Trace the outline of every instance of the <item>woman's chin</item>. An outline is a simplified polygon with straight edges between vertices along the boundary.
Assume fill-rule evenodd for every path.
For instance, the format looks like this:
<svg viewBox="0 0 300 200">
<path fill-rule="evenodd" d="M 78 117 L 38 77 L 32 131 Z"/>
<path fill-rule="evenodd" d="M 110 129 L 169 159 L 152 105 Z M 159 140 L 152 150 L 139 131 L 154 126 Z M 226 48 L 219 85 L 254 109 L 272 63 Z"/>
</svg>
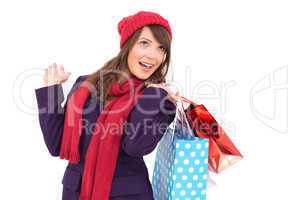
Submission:
<svg viewBox="0 0 300 200">
<path fill-rule="evenodd" d="M 147 80 L 149 77 L 149 75 L 145 74 L 134 74 L 135 77 L 141 80 Z"/>
</svg>

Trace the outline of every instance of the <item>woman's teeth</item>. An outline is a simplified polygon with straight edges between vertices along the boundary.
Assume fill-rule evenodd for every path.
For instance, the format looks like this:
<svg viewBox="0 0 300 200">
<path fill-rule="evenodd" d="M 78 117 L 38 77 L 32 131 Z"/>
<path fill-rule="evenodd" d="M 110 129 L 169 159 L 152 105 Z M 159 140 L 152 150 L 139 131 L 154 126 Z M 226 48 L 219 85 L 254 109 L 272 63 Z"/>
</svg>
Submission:
<svg viewBox="0 0 300 200">
<path fill-rule="evenodd" d="M 143 63 L 143 62 L 139 62 L 139 64 L 146 68 L 150 68 L 154 65 Z"/>
</svg>

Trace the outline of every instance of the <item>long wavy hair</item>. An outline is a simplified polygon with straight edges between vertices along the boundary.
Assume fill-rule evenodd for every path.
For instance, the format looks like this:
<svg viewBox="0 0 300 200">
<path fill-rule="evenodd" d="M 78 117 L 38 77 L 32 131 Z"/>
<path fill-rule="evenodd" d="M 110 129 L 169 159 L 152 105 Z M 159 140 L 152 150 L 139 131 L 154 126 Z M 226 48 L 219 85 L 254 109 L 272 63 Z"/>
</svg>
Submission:
<svg viewBox="0 0 300 200">
<path fill-rule="evenodd" d="M 121 49 L 117 56 L 114 57 L 107 61 L 101 68 L 94 72 L 88 75 L 87 80 L 96 90 L 96 95 L 92 95 L 98 99 L 99 99 L 105 103 L 111 99 L 108 93 L 108 90 L 112 84 L 112 83 L 119 82 L 124 74 L 130 74 L 127 61 L 129 53 L 138 39 L 142 31 L 143 27 L 135 32 L 127 41 Z M 159 67 L 148 79 L 144 81 L 145 86 L 151 83 L 159 83 L 166 82 L 166 76 L 168 72 L 170 63 L 171 51 L 171 42 L 170 37 L 168 33 L 162 25 L 153 25 L 147 25 L 150 29 L 153 35 L 158 42 L 165 48 L 166 58 L 162 64 Z"/>
</svg>

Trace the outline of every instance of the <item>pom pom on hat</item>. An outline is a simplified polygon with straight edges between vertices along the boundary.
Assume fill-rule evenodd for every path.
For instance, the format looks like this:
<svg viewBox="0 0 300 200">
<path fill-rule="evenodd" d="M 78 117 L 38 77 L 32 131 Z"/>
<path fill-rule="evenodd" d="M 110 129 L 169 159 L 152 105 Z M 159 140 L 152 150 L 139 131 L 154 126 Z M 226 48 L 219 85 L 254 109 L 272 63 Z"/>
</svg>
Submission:
<svg viewBox="0 0 300 200">
<path fill-rule="evenodd" d="M 163 26 L 167 31 L 168 32 L 171 39 L 172 39 L 172 31 L 170 26 L 167 20 L 158 14 L 153 12 L 147 11 L 139 11 L 139 12 L 133 15 L 127 16 L 129 17 L 124 17 L 118 24 L 118 30 L 119 34 L 121 37 L 120 43 L 120 47 L 122 48 L 128 39 L 139 29 L 147 25 L 156 24 Z"/>
</svg>

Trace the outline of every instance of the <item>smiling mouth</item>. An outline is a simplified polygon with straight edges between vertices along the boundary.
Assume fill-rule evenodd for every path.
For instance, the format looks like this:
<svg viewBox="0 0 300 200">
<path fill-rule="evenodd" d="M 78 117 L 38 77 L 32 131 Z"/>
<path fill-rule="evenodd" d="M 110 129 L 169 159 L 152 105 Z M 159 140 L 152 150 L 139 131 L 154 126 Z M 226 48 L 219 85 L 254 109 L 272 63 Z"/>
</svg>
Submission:
<svg viewBox="0 0 300 200">
<path fill-rule="evenodd" d="M 139 64 L 143 67 L 149 69 L 153 67 L 154 65 L 146 63 L 139 61 Z"/>
</svg>

